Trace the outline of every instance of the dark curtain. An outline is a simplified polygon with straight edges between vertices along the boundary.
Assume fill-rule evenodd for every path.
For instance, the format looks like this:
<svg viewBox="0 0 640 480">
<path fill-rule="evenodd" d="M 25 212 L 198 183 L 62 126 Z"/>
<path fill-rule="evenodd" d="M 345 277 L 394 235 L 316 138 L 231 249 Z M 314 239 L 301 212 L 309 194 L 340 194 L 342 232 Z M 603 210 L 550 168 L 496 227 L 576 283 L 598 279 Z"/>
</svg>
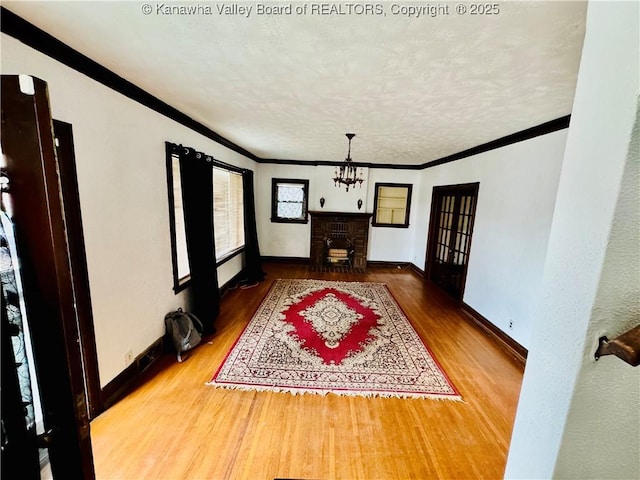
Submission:
<svg viewBox="0 0 640 480">
<path fill-rule="evenodd" d="M 254 192 L 253 171 L 249 170 L 244 170 L 242 175 L 243 181 L 244 222 L 245 236 L 245 273 L 247 284 L 253 284 L 264 279 L 265 274 L 262 268 L 257 232 L 256 221 Z"/>
<path fill-rule="evenodd" d="M 179 154 L 181 182 L 187 247 L 191 278 L 192 312 L 203 322 L 205 334 L 215 332 L 214 321 L 219 313 L 220 296 L 218 282 L 216 263 L 213 211 L 213 181 L 212 158 L 192 149 L 179 146 L 177 150 Z"/>
</svg>

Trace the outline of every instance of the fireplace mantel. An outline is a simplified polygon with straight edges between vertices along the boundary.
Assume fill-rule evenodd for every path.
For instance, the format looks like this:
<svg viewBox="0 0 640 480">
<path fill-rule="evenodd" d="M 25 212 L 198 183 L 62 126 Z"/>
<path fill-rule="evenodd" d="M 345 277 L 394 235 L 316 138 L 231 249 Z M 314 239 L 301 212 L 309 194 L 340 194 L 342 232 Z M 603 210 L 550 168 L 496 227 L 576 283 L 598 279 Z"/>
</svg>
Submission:
<svg viewBox="0 0 640 480">
<path fill-rule="evenodd" d="M 311 220 L 310 263 L 312 269 L 320 271 L 347 270 L 362 272 L 366 271 L 369 225 L 373 213 L 310 211 Z"/>
</svg>

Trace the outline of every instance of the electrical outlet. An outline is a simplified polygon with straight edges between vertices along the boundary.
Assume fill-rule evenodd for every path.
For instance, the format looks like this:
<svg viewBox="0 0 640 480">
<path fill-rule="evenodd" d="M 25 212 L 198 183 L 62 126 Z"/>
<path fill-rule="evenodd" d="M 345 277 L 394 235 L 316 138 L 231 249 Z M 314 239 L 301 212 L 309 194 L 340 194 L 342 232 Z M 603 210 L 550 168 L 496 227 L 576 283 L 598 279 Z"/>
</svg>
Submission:
<svg viewBox="0 0 640 480">
<path fill-rule="evenodd" d="M 513 320 L 510 320 L 509 323 L 509 329 L 512 329 L 513 327 Z"/>
<path fill-rule="evenodd" d="M 129 350 L 125 355 L 125 364 L 128 366 L 132 364 L 134 359 L 132 350 Z"/>
</svg>

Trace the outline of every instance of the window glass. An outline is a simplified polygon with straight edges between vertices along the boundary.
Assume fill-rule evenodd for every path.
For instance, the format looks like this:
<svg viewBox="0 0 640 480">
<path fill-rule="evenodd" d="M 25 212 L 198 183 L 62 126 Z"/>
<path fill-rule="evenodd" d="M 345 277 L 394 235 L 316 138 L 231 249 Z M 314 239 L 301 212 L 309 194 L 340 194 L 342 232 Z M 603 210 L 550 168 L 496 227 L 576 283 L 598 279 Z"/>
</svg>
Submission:
<svg viewBox="0 0 640 480">
<path fill-rule="evenodd" d="M 242 175 L 222 168 L 213 167 L 214 209 L 214 221 L 216 260 L 220 261 L 230 254 L 236 251 L 244 246 L 244 213 L 243 194 Z"/>
<path fill-rule="evenodd" d="M 278 188 L 277 196 L 278 206 L 277 213 L 279 217 L 286 218 L 302 218 L 303 214 L 304 198 L 304 186 L 300 184 L 280 184 L 276 187 Z"/>
<path fill-rule="evenodd" d="M 245 244 L 244 229 L 244 218 L 243 185 L 242 174 L 216 165 L 213 169 L 213 195 L 214 235 L 217 263 L 223 262 L 242 250 Z M 172 260 L 173 268 L 174 292 L 179 292 L 188 286 L 190 279 L 190 272 L 187 245 L 182 194 L 179 156 L 172 153 L 172 145 L 167 143 L 167 171 Z"/>
<path fill-rule="evenodd" d="M 307 218 L 308 188 L 309 180 L 281 179 L 274 178 L 272 181 L 272 222 L 291 223 L 307 223 Z"/>
<path fill-rule="evenodd" d="M 184 285 L 190 280 L 190 271 L 188 261 L 186 242 L 186 236 L 182 198 L 181 179 L 180 175 L 179 158 L 175 155 L 170 155 L 170 169 L 169 173 L 171 181 L 172 191 L 170 195 L 170 207 L 173 213 L 172 218 L 173 225 L 172 252 L 174 260 L 174 288 L 179 290 L 179 287 Z"/>
</svg>

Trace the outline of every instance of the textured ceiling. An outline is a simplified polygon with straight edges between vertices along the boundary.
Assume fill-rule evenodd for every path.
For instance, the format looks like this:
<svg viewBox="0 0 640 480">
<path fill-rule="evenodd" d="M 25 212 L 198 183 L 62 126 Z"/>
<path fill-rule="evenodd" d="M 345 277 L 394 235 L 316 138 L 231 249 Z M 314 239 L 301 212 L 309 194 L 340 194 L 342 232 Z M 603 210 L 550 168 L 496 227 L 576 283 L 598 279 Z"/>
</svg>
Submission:
<svg viewBox="0 0 640 480">
<path fill-rule="evenodd" d="M 431 3 L 441 9 L 438 16 L 409 17 L 394 13 L 401 7 L 420 7 L 429 3 L 385 2 L 379 5 L 381 15 L 349 14 L 347 6 L 376 4 L 331 4 L 334 14 L 310 11 L 320 3 L 256 2 L 149 2 L 151 14 L 143 14 L 143 2 L 6 2 L 2 5 L 55 37 L 261 158 L 342 161 L 347 149 L 346 132 L 355 132 L 351 153 L 355 161 L 377 163 L 422 164 L 570 114 L 584 36 L 586 2 L 499 2 L 499 14 L 488 15 L 457 14 L 454 2 Z M 292 5 L 292 14 L 259 15 L 258 6 Z M 197 6 L 196 15 L 167 14 L 163 7 Z M 220 14 L 220 7 L 252 7 L 249 15 Z M 308 13 L 295 14 L 296 6 Z"/>
</svg>

